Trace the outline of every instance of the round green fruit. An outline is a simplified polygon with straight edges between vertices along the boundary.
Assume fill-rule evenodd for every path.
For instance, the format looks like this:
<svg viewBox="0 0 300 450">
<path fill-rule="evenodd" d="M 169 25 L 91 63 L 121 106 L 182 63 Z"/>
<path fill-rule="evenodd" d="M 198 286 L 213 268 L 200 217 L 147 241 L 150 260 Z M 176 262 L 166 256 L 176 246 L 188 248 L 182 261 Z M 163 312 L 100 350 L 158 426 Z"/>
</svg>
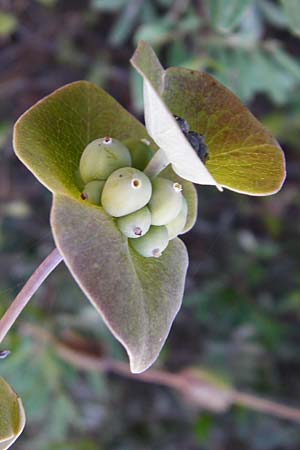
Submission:
<svg viewBox="0 0 300 450">
<path fill-rule="evenodd" d="M 95 180 L 86 184 L 82 192 L 81 197 L 83 200 L 87 200 L 91 203 L 96 205 L 100 205 L 101 201 L 101 196 L 105 182 L 106 181 L 99 180 Z"/>
<path fill-rule="evenodd" d="M 142 171 L 144 170 L 152 158 L 154 154 L 153 150 L 151 150 L 150 146 L 141 140 L 131 139 L 127 139 L 129 140 L 124 141 L 124 145 L 128 148 L 131 155 L 132 163 L 132 167 L 136 168 Z"/>
<path fill-rule="evenodd" d="M 157 258 L 161 256 L 163 251 L 165 250 L 169 242 L 168 233 L 166 226 L 151 226 L 148 232 L 143 236 L 138 239 L 130 239 L 131 246 L 133 247 L 136 252 L 145 257 L 155 257 Z"/>
<path fill-rule="evenodd" d="M 102 206 L 103 206 L 107 213 L 114 217 L 122 217 L 137 211 L 145 206 L 149 201 L 151 197 L 152 189 L 151 183 L 148 177 L 142 172 L 136 169 L 129 167 L 124 167 L 113 172 L 108 178 L 104 186 L 101 199 Z"/>
<path fill-rule="evenodd" d="M 149 208 L 151 213 L 152 219 L 152 224 L 157 226 L 164 225 L 170 222 L 178 215 L 180 211 L 182 206 L 183 196 L 181 192 L 182 188 L 180 184 L 167 179 L 161 177 L 157 177 L 152 180 L 152 196 L 149 204 Z"/>
<path fill-rule="evenodd" d="M 186 223 L 188 211 L 188 207 L 187 202 L 183 196 L 182 206 L 180 211 L 178 215 L 170 222 L 166 225 L 168 232 L 169 238 L 170 240 L 175 238 L 176 236 L 182 232 Z"/>
<path fill-rule="evenodd" d="M 81 156 L 79 168 L 81 177 L 85 183 L 94 180 L 106 180 L 111 173 L 120 168 L 131 166 L 131 158 L 129 150 L 119 141 L 110 137 L 106 137 L 97 139 L 88 144 Z"/>
<path fill-rule="evenodd" d="M 151 214 L 148 208 L 145 207 L 141 209 L 128 215 L 121 217 L 117 219 L 117 224 L 120 230 L 126 237 L 131 238 L 139 238 L 147 233 L 151 225 Z"/>
</svg>

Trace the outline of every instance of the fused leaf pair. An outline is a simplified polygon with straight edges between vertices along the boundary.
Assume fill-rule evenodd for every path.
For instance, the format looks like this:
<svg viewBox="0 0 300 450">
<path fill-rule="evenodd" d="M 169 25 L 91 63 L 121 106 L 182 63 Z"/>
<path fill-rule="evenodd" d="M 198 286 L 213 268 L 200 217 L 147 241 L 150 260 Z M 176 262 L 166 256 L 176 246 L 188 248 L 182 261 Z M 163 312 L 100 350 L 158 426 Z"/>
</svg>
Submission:
<svg viewBox="0 0 300 450">
<path fill-rule="evenodd" d="M 128 245 L 128 239 L 121 233 L 115 220 L 106 213 L 103 208 L 84 201 L 76 184 L 76 175 L 83 149 L 94 140 L 106 135 L 124 142 L 138 141 L 149 142 L 157 160 L 162 157 L 170 165 L 160 174 L 181 185 L 187 204 L 186 232 L 194 225 L 197 211 L 197 196 L 192 181 L 201 184 L 209 184 L 255 195 L 263 195 L 277 192 L 284 179 L 284 158 L 280 148 L 276 142 L 234 95 L 206 74 L 179 68 L 172 68 L 164 71 L 152 50 L 146 43 L 141 43 L 131 62 L 144 78 L 145 92 L 145 116 L 147 129 L 99 87 L 84 81 L 73 83 L 56 91 L 31 108 L 20 118 L 15 127 L 14 146 L 17 155 L 42 183 L 53 192 L 51 223 L 55 242 L 73 276 L 86 295 L 99 312 L 110 329 L 127 350 L 132 372 L 140 372 L 148 368 L 156 359 L 165 341 L 182 301 L 188 258 L 185 246 L 178 237 L 172 240 L 160 258 L 144 258 Z M 209 158 L 205 166 L 182 133 L 173 115 L 179 116 L 188 121 L 190 129 L 202 135 L 208 147 Z M 137 161 L 145 156 L 142 150 L 137 156 Z"/>
</svg>

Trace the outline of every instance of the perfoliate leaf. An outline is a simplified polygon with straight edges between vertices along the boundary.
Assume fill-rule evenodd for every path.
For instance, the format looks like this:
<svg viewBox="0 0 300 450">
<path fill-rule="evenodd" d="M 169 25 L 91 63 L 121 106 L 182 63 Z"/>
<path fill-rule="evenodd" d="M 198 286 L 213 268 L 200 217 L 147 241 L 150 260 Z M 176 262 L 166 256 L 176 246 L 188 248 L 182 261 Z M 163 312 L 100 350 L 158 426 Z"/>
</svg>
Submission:
<svg viewBox="0 0 300 450">
<path fill-rule="evenodd" d="M 115 336 L 123 343 L 129 354 L 132 371 L 137 372 L 145 370 L 156 359 L 167 336 L 173 320 L 181 304 L 188 261 L 185 247 L 179 239 L 172 240 L 161 258 L 144 258 L 140 256 L 128 246 L 128 241 L 121 233 L 117 227 L 114 219 L 107 215 L 101 207 L 95 206 L 81 199 L 81 193 L 76 184 L 80 157 L 86 145 L 96 138 L 110 136 L 122 141 L 144 139 L 152 143 L 153 151 L 157 148 L 142 125 L 104 91 L 96 86 L 87 82 L 76 82 L 58 90 L 35 105 L 19 119 L 15 127 L 14 142 L 16 154 L 44 185 L 55 193 L 51 220 L 55 241 L 63 256 L 65 262 L 74 277 L 92 303 L 101 314 Z M 193 185 L 185 180 L 180 180 L 169 167 L 167 174 L 173 179 L 183 184 L 183 191 L 189 206 L 189 211 L 185 231 L 194 224 L 197 210 L 197 197 Z"/>
<path fill-rule="evenodd" d="M 16 123 L 14 133 L 14 145 L 15 151 L 20 160 L 26 165 L 45 186 L 53 192 L 60 192 L 78 197 L 78 191 L 74 182 L 74 178 L 79 166 L 80 157 L 87 144 L 97 138 L 107 136 L 111 136 L 120 140 L 124 140 L 133 137 L 137 139 L 145 138 L 151 140 L 142 124 L 126 111 L 118 102 L 102 89 L 91 83 L 84 81 L 79 81 L 60 88 L 50 95 L 39 102 L 22 115 Z"/>
<path fill-rule="evenodd" d="M 21 399 L 17 395 L 3 378 L 0 378 L 0 450 L 4 450 L 8 449 L 12 445 L 22 432 L 24 428 L 25 424 L 25 414 Z"/>
<path fill-rule="evenodd" d="M 144 100 L 145 120 L 147 131 L 159 147 L 163 150 L 172 166 L 173 170 L 181 177 L 185 179 L 199 184 L 218 185 L 183 134 L 173 116 L 162 99 L 161 95 L 164 89 L 164 79 L 165 73 L 151 47 L 143 41 L 141 41 L 131 61 L 136 70 L 142 75 L 144 82 Z"/>
<path fill-rule="evenodd" d="M 190 129 L 204 136 L 208 148 L 209 158 L 206 163 L 206 167 L 218 184 L 237 192 L 255 195 L 266 195 L 274 193 L 280 189 L 285 178 L 285 162 L 283 153 L 277 142 L 270 134 L 255 118 L 236 96 L 206 73 L 180 68 L 170 68 L 164 71 L 156 60 L 152 50 L 146 43 L 141 42 L 133 59 L 133 63 L 143 75 L 146 82 L 156 94 L 154 102 L 162 109 L 162 104 L 168 105 L 166 109 L 188 121 Z M 190 159 L 186 157 L 182 167 L 188 173 L 189 167 L 193 174 L 196 166 L 190 167 Z M 156 130 L 156 125 L 150 122 L 156 121 L 155 115 L 151 115 L 149 128 Z M 166 132 L 171 126 L 170 112 L 166 121 L 169 127 Z M 173 147 L 173 128 L 172 130 L 172 144 L 169 151 L 171 156 Z M 172 164 L 175 171 L 180 175 L 180 167 L 176 167 Z M 156 136 L 149 130 L 155 140 L 161 145 Z M 167 143 L 168 134 L 163 133 Z M 187 150 L 183 149 L 182 154 L 187 155 Z M 158 67 L 154 72 L 153 67 Z M 163 127 L 159 123 L 157 127 Z M 200 178 L 204 172 L 200 172 Z M 164 123 L 160 116 L 160 121 Z"/>
<path fill-rule="evenodd" d="M 130 248 L 128 241 L 119 231 L 113 218 L 107 215 L 101 207 L 96 207 L 81 200 L 77 200 L 61 195 L 55 195 L 52 209 L 51 220 L 56 245 L 64 257 L 67 266 L 75 279 L 102 317 L 114 335 L 126 347 L 130 360 L 131 370 L 136 373 L 146 370 L 156 359 L 166 339 L 175 316 L 180 308 L 183 292 L 188 260 L 186 249 L 183 243 L 178 239 L 170 241 L 168 247 L 160 258 L 143 258 Z"/>
</svg>

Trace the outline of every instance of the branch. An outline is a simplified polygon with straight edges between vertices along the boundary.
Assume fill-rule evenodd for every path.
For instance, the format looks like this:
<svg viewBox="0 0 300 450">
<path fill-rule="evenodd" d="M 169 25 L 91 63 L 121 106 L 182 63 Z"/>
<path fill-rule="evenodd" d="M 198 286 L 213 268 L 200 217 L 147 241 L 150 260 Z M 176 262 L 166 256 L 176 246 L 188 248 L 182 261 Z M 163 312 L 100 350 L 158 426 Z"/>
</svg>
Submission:
<svg viewBox="0 0 300 450">
<path fill-rule="evenodd" d="M 0 344 L 4 339 L 8 332 L 32 297 L 41 285 L 49 275 L 63 259 L 59 251 L 55 248 L 46 258 L 40 265 L 33 274 L 28 280 L 22 289 L 3 316 L 0 321 Z"/>
<path fill-rule="evenodd" d="M 224 412 L 234 404 L 238 404 L 263 413 L 270 414 L 283 419 L 293 420 L 300 423 L 300 409 L 286 406 L 269 400 L 263 399 L 257 396 L 236 391 L 226 386 L 222 386 L 213 381 L 211 376 L 204 371 L 191 369 L 187 369 L 178 373 L 171 373 L 167 371 L 150 369 L 148 371 L 138 374 L 131 373 L 127 364 L 104 356 L 99 352 L 91 351 L 91 345 L 80 337 L 74 336 L 67 340 L 59 340 L 47 331 L 37 326 L 27 324 L 22 326 L 22 332 L 40 341 L 43 340 L 54 348 L 61 359 L 71 364 L 80 370 L 107 373 L 113 373 L 117 375 L 147 383 L 162 385 L 175 389 L 184 397 L 191 402 L 202 408 L 205 408 L 214 412 Z"/>
</svg>

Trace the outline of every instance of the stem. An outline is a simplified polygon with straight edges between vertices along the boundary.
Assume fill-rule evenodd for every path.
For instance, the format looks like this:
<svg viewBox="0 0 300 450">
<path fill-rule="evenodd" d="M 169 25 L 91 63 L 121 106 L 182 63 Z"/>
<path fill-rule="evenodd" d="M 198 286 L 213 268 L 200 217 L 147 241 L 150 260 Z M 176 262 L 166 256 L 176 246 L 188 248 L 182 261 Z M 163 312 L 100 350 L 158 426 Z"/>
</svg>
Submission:
<svg viewBox="0 0 300 450">
<path fill-rule="evenodd" d="M 169 163 L 164 151 L 162 149 L 158 149 L 144 170 L 144 173 L 149 177 L 154 177 L 158 175 Z"/>
<path fill-rule="evenodd" d="M 300 423 L 300 410 L 295 408 L 276 403 L 272 401 L 260 398 L 255 396 L 239 392 L 234 393 L 234 399 L 235 403 L 242 405 L 250 409 L 273 415 L 278 417 L 296 421 Z"/>
<path fill-rule="evenodd" d="M 59 251 L 55 248 L 46 258 L 35 271 L 31 277 L 28 280 L 22 289 L 3 316 L 0 321 L 0 343 L 3 341 L 7 334 L 10 329 L 32 297 L 44 281 L 49 275 L 63 259 Z"/>
<path fill-rule="evenodd" d="M 111 373 L 131 379 L 138 380 L 147 383 L 162 385 L 172 388 L 186 395 L 190 388 L 194 389 L 193 402 L 201 408 L 205 407 L 215 412 L 223 412 L 226 408 L 217 409 L 213 397 L 217 398 L 220 394 L 220 389 L 212 384 L 209 380 L 193 378 L 192 380 L 185 372 L 173 373 L 162 370 L 147 369 L 149 371 L 138 374 L 131 373 L 128 367 L 128 364 L 103 356 L 102 352 L 95 352 L 94 346 L 91 345 L 92 350 L 88 350 L 89 344 L 87 341 L 79 341 L 76 346 L 76 341 L 70 342 L 59 340 L 50 333 L 42 328 L 35 325 L 25 324 L 22 329 L 23 334 L 34 338 L 39 342 L 43 341 L 50 344 L 52 349 L 54 348 L 61 359 L 84 371 L 93 371 L 105 373 Z M 233 404 L 242 405 L 250 409 L 300 423 L 300 409 L 288 406 L 252 395 L 236 391 L 231 391 L 227 404 L 226 409 Z M 84 342 L 84 350 L 79 344 Z M 202 391 L 202 397 L 198 395 Z"/>
</svg>

